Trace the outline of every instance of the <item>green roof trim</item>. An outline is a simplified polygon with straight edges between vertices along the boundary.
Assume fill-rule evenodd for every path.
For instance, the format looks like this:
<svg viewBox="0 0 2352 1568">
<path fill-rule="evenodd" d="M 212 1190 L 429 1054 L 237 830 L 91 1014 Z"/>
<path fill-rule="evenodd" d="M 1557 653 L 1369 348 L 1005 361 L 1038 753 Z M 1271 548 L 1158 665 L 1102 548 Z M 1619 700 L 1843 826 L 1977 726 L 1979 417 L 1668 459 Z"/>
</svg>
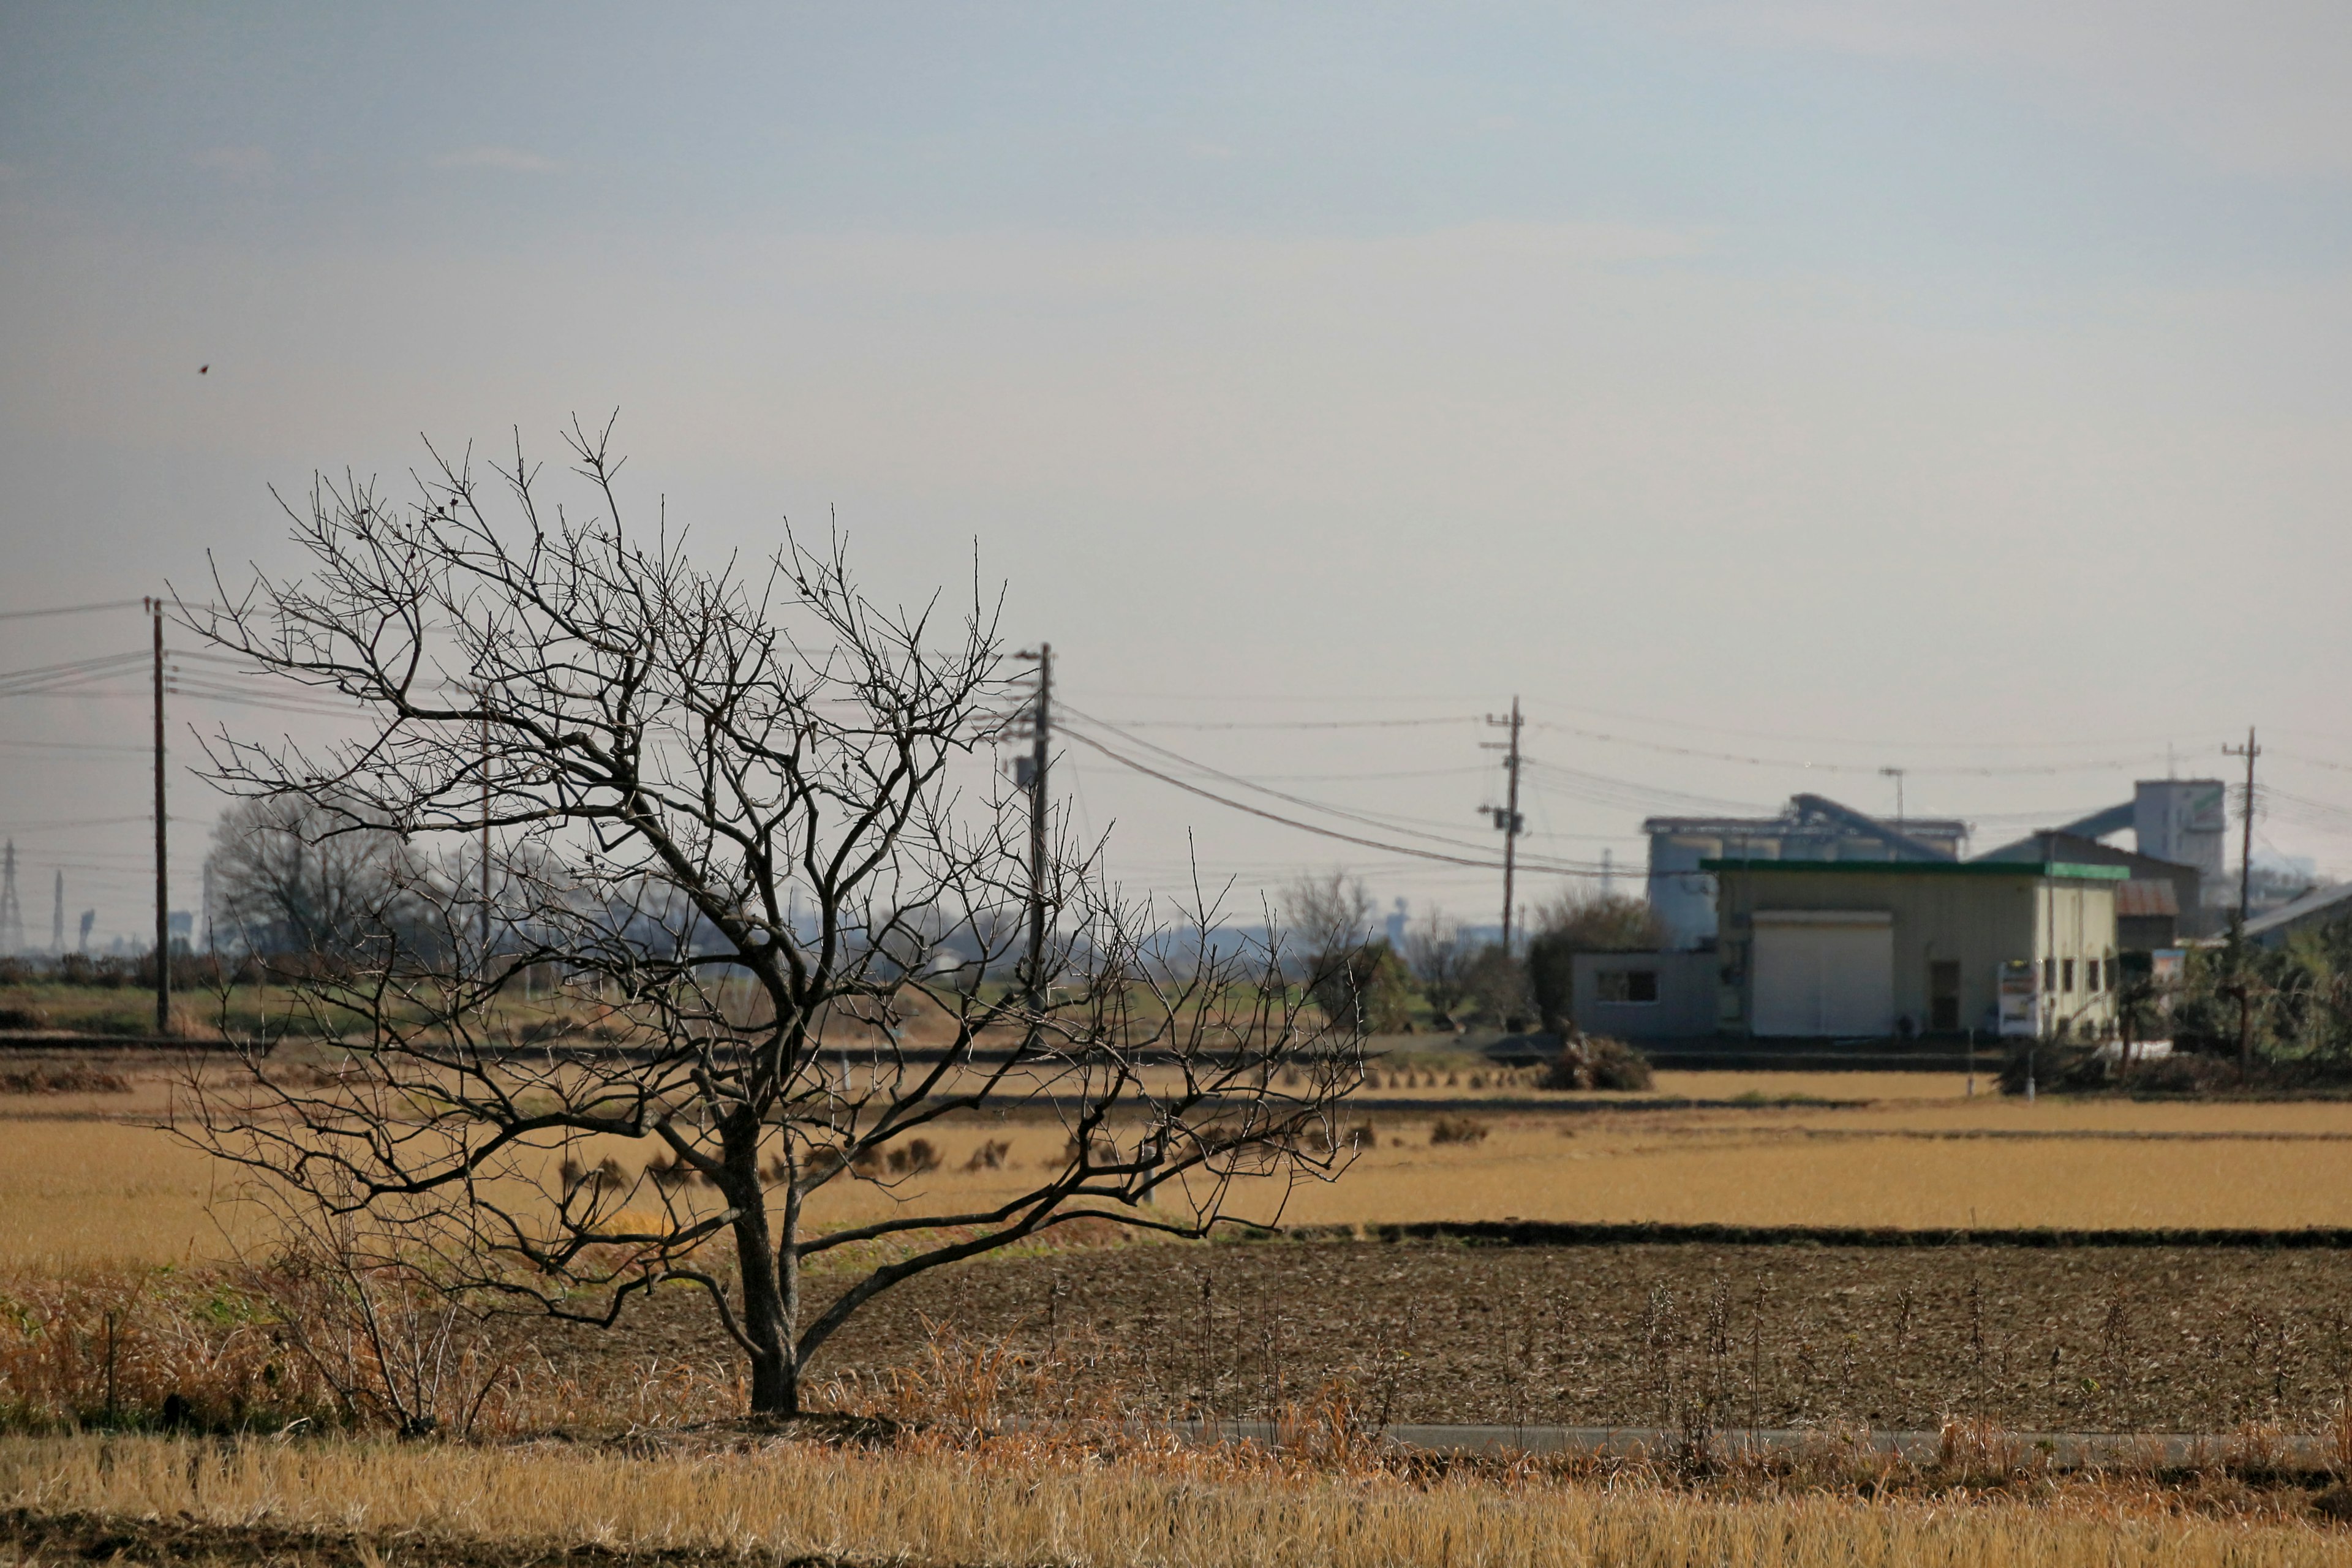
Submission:
<svg viewBox="0 0 2352 1568">
<path fill-rule="evenodd" d="M 2131 873 L 2127 867 L 2070 862 L 1995 861 L 1901 861 L 1752 859 L 1708 858 L 1700 861 L 1699 869 L 1707 872 L 1776 872 L 1861 875 L 1874 874 L 1979 877 L 2021 877 L 2107 882 L 2129 881 Z"/>
</svg>

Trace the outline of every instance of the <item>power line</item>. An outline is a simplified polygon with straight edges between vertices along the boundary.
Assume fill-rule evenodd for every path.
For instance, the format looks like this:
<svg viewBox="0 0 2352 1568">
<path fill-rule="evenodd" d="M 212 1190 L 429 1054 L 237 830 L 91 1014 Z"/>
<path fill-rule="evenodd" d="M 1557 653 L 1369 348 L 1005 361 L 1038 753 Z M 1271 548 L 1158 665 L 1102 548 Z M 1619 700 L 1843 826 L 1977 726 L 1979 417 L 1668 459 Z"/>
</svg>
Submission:
<svg viewBox="0 0 2352 1568">
<path fill-rule="evenodd" d="M 0 622 L 142 607 L 148 602 L 143 599 L 130 599 L 70 605 L 31 608 L 0 612 Z"/>
<path fill-rule="evenodd" d="M 1484 869 L 1499 869 L 1501 862 L 1477 859 L 1387 844 L 1294 819 L 1231 799 L 1118 753 L 1090 737 L 1066 726 L 1063 733 L 1139 773 L 1245 814 L 1316 835 L 1389 853 Z"/>
<path fill-rule="evenodd" d="M 1611 733 L 1550 721 L 1529 721 L 1532 728 L 1575 735 L 1582 739 L 1633 747 L 1667 754 L 1766 767 L 1858 774 L 1876 774 L 1885 771 L 1881 765 L 1864 763 L 1844 763 L 1767 757 L 1696 748 Z M 1945 764 L 1906 767 L 1906 773 L 1984 776 L 2103 771 L 2165 760 L 2162 752 L 2127 757 L 2054 763 L 2020 763 L 1999 765 Z"/>
<path fill-rule="evenodd" d="M 1061 733 L 1139 773 L 1240 812 L 1308 833 L 1393 855 L 1486 870 L 1501 870 L 1500 859 L 1475 858 L 1370 839 L 1293 818 L 1235 800 L 1123 755 L 1097 740 L 1065 724 Z M 1598 876 L 1601 870 L 1598 865 L 1581 865 L 1559 859 L 1529 860 L 1528 868 L 1562 875 Z"/>
<path fill-rule="evenodd" d="M 1098 726 L 1121 738 L 1174 762 L 1217 779 L 1289 804 L 1386 832 L 1398 833 L 1459 849 L 1477 851 L 1479 846 L 1402 825 L 1394 819 L 1383 820 L 1381 815 L 1358 812 L 1285 792 L 1205 764 L 1138 736 L 1127 735 L 1118 727 L 1071 708 L 1065 704 L 1065 713 Z"/>
<path fill-rule="evenodd" d="M 1299 731 L 1424 727 L 1475 724 L 1481 721 L 1476 718 L 1463 716 L 1382 720 L 1329 721 L 1222 721 L 1121 720 L 1118 724 L 1124 729 L 1150 728 L 1207 731 L 1269 730 Z"/>
</svg>

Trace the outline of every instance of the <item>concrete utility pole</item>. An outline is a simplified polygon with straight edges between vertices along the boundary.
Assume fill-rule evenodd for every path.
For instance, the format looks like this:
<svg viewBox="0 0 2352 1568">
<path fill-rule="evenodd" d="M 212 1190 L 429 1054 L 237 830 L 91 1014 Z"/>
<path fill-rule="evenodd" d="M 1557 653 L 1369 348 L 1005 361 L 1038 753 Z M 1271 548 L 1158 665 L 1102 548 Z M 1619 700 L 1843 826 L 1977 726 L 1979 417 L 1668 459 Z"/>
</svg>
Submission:
<svg viewBox="0 0 2352 1568">
<path fill-rule="evenodd" d="M 2251 1068 L 2251 984 L 2244 968 L 2245 929 L 2250 912 L 2252 834 L 2255 811 L 2255 762 L 2260 753 L 2254 728 L 2251 725 L 2244 748 L 2223 746 L 2224 754 L 2245 757 L 2246 779 L 2242 817 L 2242 855 L 2240 900 L 2231 936 L 2229 952 L 2231 981 L 2223 992 L 2234 992 L 2240 1011 L 2239 1059 L 2241 1083 L 2249 1079 Z"/>
<path fill-rule="evenodd" d="M 2222 750 L 2226 755 L 2244 757 L 2246 764 L 2246 779 L 2242 806 L 2241 889 L 2237 919 L 2239 941 L 2242 939 L 2242 931 L 2250 911 L 2251 848 L 2255 801 L 2255 762 L 2260 753 L 2254 728 L 2250 726 L 2248 739 L 2244 747 L 2224 746 Z"/>
<path fill-rule="evenodd" d="M 163 639 L 163 625 L 160 597 L 147 599 L 152 632 L 152 721 L 155 884 L 155 1032 L 160 1037 L 171 1036 L 171 959 L 169 931 Z"/>
<path fill-rule="evenodd" d="M 1021 779 L 1030 796 L 1029 916 L 1026 1000 L 1033 1011 L 1042 1008 L 1046 998 L 1044 968 L 1046 917 L 1045 868 L 1047 837 L 1049 745 L 1051 731 L 1052 652 L 1050 643 L 1041 642 L 1035 654 L 1024 653 L 1016 657 L 1036 658 L 1038 668 L 1036 695 L 1031 716 L 1033 748 Z"/>
<path fill-rule="evenodd" d="M 1525 830 L 1518 806 L 1521 758 L 1519 741 L 1523 722 L 1518 698 L 1515 695 L 1507 720 L 1489 715 L 1486 721 L 1490 726 L 1508 728 L 1508 742 L 1505 749 L 1507 781 L 1507 806 L 1493 812 L 1496 828 L 1505 833 L 1502 941 L 1502 950 L 1507 958 L 1512 952 L 1516 838 Z"/>
<path fill-rule="evenodd" d="M 62 957 L 64 953 L 64 928 L 65 911 L 63 868 L 58 868 L 54 875 L 54 897 L 52 928 L 51 953 L 53 957 Z"/>
<path fill-rule="evenodd" d="M 1902 767 L 1884 766 L 1878 770 L 1882 776 L 1889 776 L 1894 780 L 1897 798 L 1896 826 L 1901 831 L 1906 821 L 1905 789 L 1905 776 L 1907 770 Z"/>
</svg>

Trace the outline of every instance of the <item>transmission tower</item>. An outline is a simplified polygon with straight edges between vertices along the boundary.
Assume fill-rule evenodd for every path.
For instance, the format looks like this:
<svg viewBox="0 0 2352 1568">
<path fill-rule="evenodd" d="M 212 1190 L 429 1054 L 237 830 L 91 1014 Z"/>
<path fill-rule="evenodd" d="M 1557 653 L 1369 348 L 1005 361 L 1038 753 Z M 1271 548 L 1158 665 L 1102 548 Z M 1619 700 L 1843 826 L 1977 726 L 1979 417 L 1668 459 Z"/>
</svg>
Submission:
<svg viewBox="0 0 2352 1568">
<path fill-rule="evenodd" d="M 0 955 L 14 956 L 23 952 L 25 938 L 22 913 L 16 880 L 16 855 L 12 839 L 8 839 L 0 856 Z"/>
</svg>

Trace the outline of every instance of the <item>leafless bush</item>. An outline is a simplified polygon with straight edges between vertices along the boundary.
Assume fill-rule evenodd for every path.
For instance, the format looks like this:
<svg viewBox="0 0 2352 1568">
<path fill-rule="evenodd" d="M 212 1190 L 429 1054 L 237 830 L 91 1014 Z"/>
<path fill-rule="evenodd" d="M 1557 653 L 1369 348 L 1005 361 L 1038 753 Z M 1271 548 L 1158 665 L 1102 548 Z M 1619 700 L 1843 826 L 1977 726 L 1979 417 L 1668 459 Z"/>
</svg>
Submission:
<svg viewBox="0 0 2352 1568">
<path fill-rule="evenodd" d="M 1628 1044 L 1610 1037 L 1579 1036 L 1567 1040 L 1558 1057 L 1543 1071 L 1536 1086 L 1540 1089 L 1557 1090 L 1606 1089 L 1614 1090 L 1646 1090 L 1654 1087 L 1654 1072 L 1646 1057 Z"/>
<path fill-rule="evenodd" d="M 1481 1142 L 1489 1135 L 1491 1129 L 1487 1123 L 1475 1118 L 1463 1115 L 1441 1115 L 1433 1122 L 1429 1141 L 1432 1145 L 1467 1144 Z"/>
<path fill-rule="evenodd" d="M 894 1176 L 926 1173 L 936 1169 L 941 1164 L 942 1157 L 939 1150 L 925 1138 L 916 1137 L 888 1150 L 886 1156 L 886 1169 Z"/>
<path fill-rule="evenodd" d="M 134 1088 L 129 1075 L 76 1066 L 54 1068 L 45 1067 L 0 1072 L 0 1096 L 37 1096 L 97 1093 L 129 1093 Z"/>
</svg>

